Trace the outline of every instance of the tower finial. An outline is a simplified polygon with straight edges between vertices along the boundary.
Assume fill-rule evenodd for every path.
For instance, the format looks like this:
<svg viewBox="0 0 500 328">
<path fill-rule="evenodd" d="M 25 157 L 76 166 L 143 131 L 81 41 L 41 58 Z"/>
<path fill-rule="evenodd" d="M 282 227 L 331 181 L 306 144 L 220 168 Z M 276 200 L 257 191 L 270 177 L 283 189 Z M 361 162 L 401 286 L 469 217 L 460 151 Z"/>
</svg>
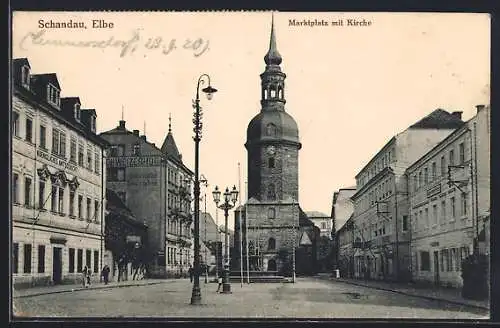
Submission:
<svg viewBox="0 0 500 328">
<path fill-rule="evenodd" d="M 124 106 L 122 103 L 122 108 L 121 119 L 123 122 L 124 118 Z"/>
<path fill-rule="evenodd" d="M 276 43 L 276 39 L 274 27 L 274 12 L 272 15 L 271 33 L 270 36 L 270 42 L 269 49 L 267 53 L 264 58 L 265 63 L 268 65 L 278 65 L 282 62 L 282 58 L 277 49 Z"/>
<path fill-rule="evenodd" d="M 171 113 L 169 113 L 169 128 L 168 132 L 171 133 Z"/>
<path fill-rule="evenodd" d="M 146 135 L 146 123 L 144 120 L 143 127 L 143 135 Z"/>
</svg>

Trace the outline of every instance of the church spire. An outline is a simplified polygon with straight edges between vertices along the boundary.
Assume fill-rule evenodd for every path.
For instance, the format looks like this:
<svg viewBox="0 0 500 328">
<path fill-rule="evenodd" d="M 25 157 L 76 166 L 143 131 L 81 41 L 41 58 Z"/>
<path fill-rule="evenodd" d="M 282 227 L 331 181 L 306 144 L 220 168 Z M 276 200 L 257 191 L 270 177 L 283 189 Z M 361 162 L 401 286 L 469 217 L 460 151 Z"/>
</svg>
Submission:
<svg viewBox="0 0 500 328">
<path fill-rule="evenodd" d="M 282 58 L 277 49 L 276 43 L 276 39 L 274 27 L 274 16 L 273 14 L 272 19 L 269 49 L 267 53 L 264 58 L 265 63 L 268 65 L 280 65 L 282 61 Z"/>
</svg>

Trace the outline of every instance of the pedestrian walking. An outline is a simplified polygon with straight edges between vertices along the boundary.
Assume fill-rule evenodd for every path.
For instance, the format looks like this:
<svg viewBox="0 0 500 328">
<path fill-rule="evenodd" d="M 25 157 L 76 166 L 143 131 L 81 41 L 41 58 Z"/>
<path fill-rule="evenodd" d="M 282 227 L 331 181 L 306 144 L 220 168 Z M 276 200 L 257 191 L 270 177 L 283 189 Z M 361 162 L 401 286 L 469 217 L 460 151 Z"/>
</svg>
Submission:
<svg viewBox="0 0 500 328">
<path fill-rule="evenodd" d="M 87 266 L 85 266 L 82 272 L 82 283 L 84 288 L 88 287 L 87 284 L 87 277 L 88 271 L 89 271 Z"/>
<path fill-rule="evenodd" d="M 220 275 L 218 278 L 218 287 L 216 292 L 219 293 L 221 288 L 223 284 L 222 278 Z"/>
<path fill-rule="evenodd" d="M 91 270 L 89 267 L 87 270 L 86 280 L 87 278 L 87 289 L 91 284 Z"/>
<path fill-rule="evenodd" d="M 193 282 L 193 276 L 194 274 L 193 269 L 190 263 L 190 266 L 188 270 L 189 275 L 190 279 L 190 282 Z"/>
<path fill-rule="evenodd" d="M 107 285 L 109 280 L 109 276 L 110 270 L 109 266 L 107 264 L 103 267 L 102 271 L 102 275 L 105 285 Z"/>
</svg>

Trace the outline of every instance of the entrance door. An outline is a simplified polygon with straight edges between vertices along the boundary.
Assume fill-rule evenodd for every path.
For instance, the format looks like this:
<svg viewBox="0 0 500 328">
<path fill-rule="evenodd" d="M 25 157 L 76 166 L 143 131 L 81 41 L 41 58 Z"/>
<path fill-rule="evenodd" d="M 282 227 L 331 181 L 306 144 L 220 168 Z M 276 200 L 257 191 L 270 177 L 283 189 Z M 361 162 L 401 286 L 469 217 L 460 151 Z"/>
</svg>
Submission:
<svg viewBox="0 0 500 328">
<path fill-rule="evenodd" d="M 434 281 L 436 285 L 439 285 L 439 278 L 440 280 L 439 273 L 439 269 L 440 271 L 439 264 L 439 258 L 438 251 L 434 251 Z"/>
<path fill-rule="evenodd" d="M 276 271 L 277 267 L 276 265 L 276 261 L 273 259 L 272 259 L 268 261 L 268 271 Z"/>
<path fill-rule="evenodd" d="M 58 247 L 54 247 L 53 250 L 53 283 L 55 284 L 59 284 L 61 283 L 62 273 L 62 248 Z"/>
</svg>

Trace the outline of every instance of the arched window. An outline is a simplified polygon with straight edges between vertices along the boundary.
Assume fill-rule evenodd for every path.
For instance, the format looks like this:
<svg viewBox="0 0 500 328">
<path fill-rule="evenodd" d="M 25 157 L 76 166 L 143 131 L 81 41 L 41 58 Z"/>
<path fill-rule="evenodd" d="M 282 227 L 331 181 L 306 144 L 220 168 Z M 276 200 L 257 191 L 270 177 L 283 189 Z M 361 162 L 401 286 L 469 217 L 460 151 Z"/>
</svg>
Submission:
<svg viewBox="0 0 500 328">
<path fill-rule="evenodd" d="M 271 98 L 275 98 L 277 96 L 277 92 L 276 87 L 274 84 L 273 86 L 271 86 L 270 92 L 270 96 Z"/>
<path fill-rule="evenodd" d="M 275 161 L 274 157 L 269 157 L 268 160 L 268 167 L 270 168 L 274 168 L 275 166 Z"/>
<path fill-rule="evenodd" d="M 276 241 L 273 237 L 269 238 L 268 243 L 268 250 L 274 250 L 276 247 Z"/>
<path fill-rule="evenodd" d="M 268 218 L 270 219 L 274 219 L 275 217 L 275 209 L 273 208 L 269 208 L 268 211 Z"/>
<path fill-rule="evenodd" d="M 266 126 L 266 132 L 268 136 L 275 136 L 276 134 L 276 126 L 274 124 L 270 123 Z"/>
<path fill-rule="evenodd" d="M 284 97 L 283 93 L 283 89 L 280 85 L 278 88 L 278 98 L 283 99 Z"/>
<path fill-rule="evenodd" d="M 274 184 L 270 184 L 268 187 L 268 191 L 267 196 L 268 200 L 275 200 L 276 198 L 275 188 Z"/>
</svg>

